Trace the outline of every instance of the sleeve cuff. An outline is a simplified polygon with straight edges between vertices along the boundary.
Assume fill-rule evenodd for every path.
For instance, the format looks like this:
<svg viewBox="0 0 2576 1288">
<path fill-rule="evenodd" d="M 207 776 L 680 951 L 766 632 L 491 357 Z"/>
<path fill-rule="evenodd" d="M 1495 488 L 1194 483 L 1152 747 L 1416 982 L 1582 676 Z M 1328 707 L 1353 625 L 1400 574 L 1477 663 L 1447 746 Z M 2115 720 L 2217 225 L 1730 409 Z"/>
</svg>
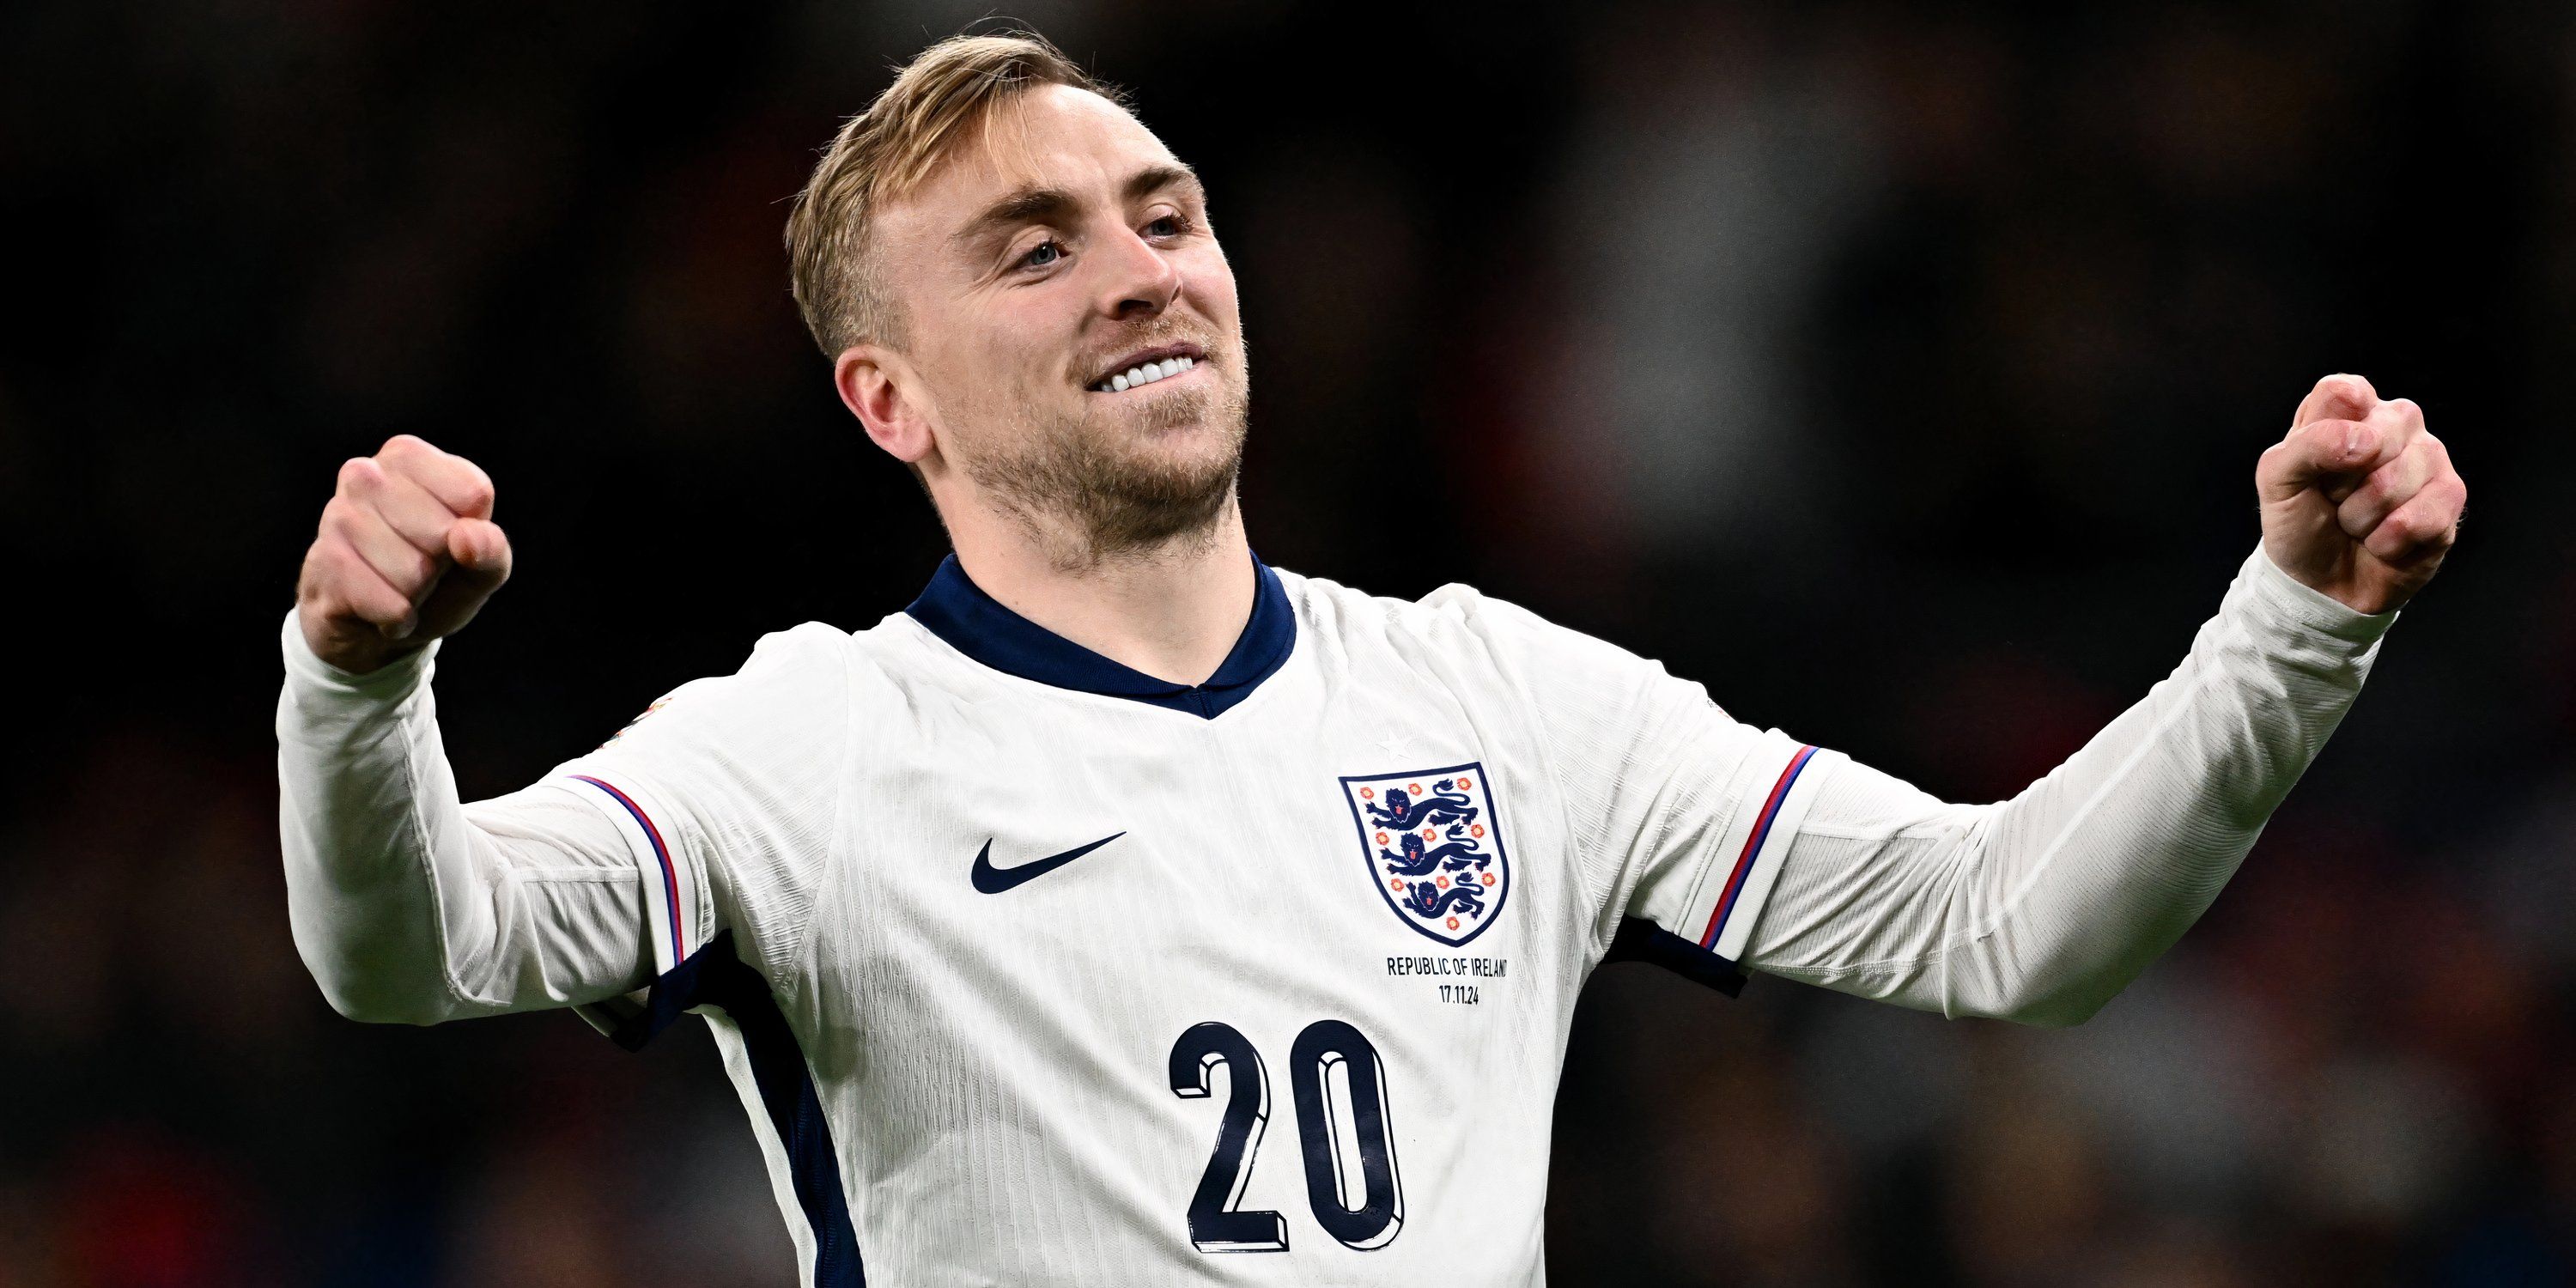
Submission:
<svg viewBox="0 0 2576 1288">
<path fill-rule="evenodd" d="M 2274 562 L 2259 543 L 2240 570 L 2238 581 L 2254 611 L 2260 619 L 2355 644 L 2369 644 L 2380 638 L 2396 620 L 2402 608 L 2375 614 L 2363 614 L 2294 578 Z"/>
<path fill-rule="evenodd" d="M 443 641 L 433 640 L 424 648 L 393 660 L 377 670 L 363 674 L 346 671 L 321 660 L 304 639 L 295 609 L 288 609 L 282 626 L 281 647 L 287 677 L 302 689 L 340 696 L 385 702 L 398 701 L 428 681 L 434 673 L 434 658 Z"/>
</svg>

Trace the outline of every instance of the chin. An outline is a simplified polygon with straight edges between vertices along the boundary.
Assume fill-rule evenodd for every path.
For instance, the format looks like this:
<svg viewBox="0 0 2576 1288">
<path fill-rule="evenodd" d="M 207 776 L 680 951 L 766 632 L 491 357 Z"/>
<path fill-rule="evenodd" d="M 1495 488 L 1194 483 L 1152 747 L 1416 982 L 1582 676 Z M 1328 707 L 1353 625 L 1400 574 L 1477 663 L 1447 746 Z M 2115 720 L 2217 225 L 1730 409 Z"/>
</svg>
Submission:
<svg viewBox="0 0 2576 1288">
<path fill-rule="evenodd" d="M 1124 438 L 1123 451 L 1139 467 L 1163 466 L 1177 473 L 1220 466 L 1229 475 L 1240 454 L 1245 435 L 1244 400 L 1238 390 L 1228 388 L 1184 387 L 1157 395 L 1150 393 L 1120 408 L 1129 414 L 1097 423 L 1113 441 Z"/>
<path fill-rule="evenodd" d="M 1209 426 L 1192 425 L 1158 433 L 1151 441 L 1131 444 L 1119 473 L 1136 480 L 1153 480 L 1152 490 L 1183 497 L 1229 486 L 1241 463 L 1241 438 Z"/>
<path fill-rule="evenodd" d="M 965 457 L 966 471 L 1005 506 L 1066 538 L 1056 560 L 1071 567 L 1129 551 L 1150 549 L 1212 531 L 1230 505 L 1246 432 L 1246 399 L 1236 382 L 1183 382 L 1166 391 L 1144 390 L 1120 393 L 1115 404 L 1095 393 L 1079 412 L 1050 424 L 1044 413 L 1023 412 L 1038 431 L 996 454 Z"/>
</svg>

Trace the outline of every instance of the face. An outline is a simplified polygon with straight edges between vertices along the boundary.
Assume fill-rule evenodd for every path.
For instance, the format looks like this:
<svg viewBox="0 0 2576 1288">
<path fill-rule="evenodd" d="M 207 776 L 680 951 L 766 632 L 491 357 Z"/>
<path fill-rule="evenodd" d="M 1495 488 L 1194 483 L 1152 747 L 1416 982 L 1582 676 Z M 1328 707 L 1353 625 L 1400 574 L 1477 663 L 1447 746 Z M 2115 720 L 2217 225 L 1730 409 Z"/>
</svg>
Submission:
<svg viewBox="0 0 2576 1288">
<path fill-rule="evenodd" d="M 1046 85 L 997 110 L 983 139 L 967 139 L 918 190 L 878 211 L 881 280 L 900 317 L 900 348 L 862 345 L 840 358 L 841 390 L 881 446 L 920 465 L 952 527 L 959 504 L 984 506 L 1074 545 L 1076 559 L 1148 548 L 1209 529 L 1229 506 L 1246 427 L 1249 386 L 1233 276 L 1209 225 L 1199 180 L 1133 117 L 1094 93 Z"/>
</svg>

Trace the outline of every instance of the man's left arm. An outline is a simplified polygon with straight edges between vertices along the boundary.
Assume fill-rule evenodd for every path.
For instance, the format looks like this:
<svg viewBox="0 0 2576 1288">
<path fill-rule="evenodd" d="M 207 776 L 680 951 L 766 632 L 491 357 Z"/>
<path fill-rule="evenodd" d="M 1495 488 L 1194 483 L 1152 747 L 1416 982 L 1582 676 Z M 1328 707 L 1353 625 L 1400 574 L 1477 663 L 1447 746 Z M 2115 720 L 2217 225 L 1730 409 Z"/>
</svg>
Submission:
<svg viewBox="0 0 2576 1288">
<path fill-rule="evenodd" d="M 2005 803 L 1948 805 L 1888 775 L 1846 762 L 1818 784 L 1750 934 L 1742 964 L 1764 972 L 1952 1015 L 1986 1015 L 2048 1025 L 2087 1019 L 2177 939 L 2213 900 L 2357 694 L 2397 609 L 2429 580 L 2455 539 L 2466 488 L 2412 403 L 2380 400 L 2358 376 L 2323 380 L 2256 470 L 2265 537 L 2177 670 L 2051 774 Z"/>
</svg>

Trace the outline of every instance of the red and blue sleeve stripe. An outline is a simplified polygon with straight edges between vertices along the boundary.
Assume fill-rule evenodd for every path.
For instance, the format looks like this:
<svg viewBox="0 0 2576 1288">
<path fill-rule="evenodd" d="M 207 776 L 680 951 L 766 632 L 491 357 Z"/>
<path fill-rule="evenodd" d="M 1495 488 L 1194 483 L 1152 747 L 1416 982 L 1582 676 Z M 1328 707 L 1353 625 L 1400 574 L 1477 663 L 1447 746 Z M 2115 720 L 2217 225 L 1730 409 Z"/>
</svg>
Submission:
<svg viewBox="0 0 2576 1288">
<path fill-rule="evenodd" d="M 683 961 L 688 956 L 682 941 L 682 903 L 676 866 L 665 840 L 648 814 L 628 795 L 609 783 L 587 775 L 571 775 L 576 779 L 593 785 L 613 798 L 635 819 L 649 840 L 658 861 L 669 911 L 668 921 L 673 962 Z"/>
<path fill-rule="evenodd" d="M 1818 749 L 1812 745 L 1801 745 L 1775 781 L 1737 859 L 1700 939 L 1700 947 L 1713 951 L 1727 923 L 1757 859 L 1762 853 L 1789 792 Z"/>
</svg>

